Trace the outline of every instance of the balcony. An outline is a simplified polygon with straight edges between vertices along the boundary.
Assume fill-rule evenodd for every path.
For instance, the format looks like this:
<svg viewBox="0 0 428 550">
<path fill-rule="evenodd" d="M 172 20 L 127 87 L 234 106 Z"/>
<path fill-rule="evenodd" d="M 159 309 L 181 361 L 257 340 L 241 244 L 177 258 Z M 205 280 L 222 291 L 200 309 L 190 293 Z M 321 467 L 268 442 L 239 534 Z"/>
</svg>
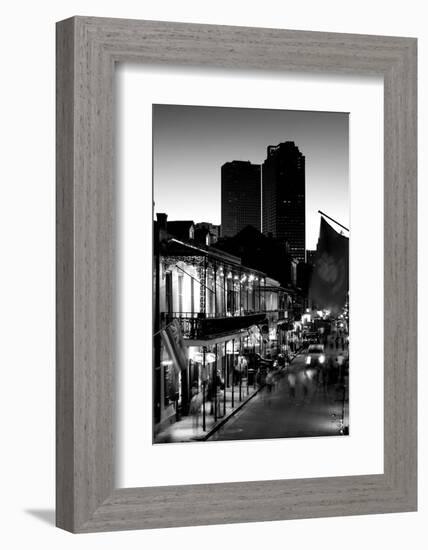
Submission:
<svg viewBox="0 0 428 550">
<path fill-rule="evenodd" d="M 282 320 L 286 319 L 288 314 L 288 310 L 286 309 L 270 309 L 265 311 L 266 315 L 271 315 L 275 314 L 277 316 L 277 320 Z"/>
<path fill-rule="evenodd" d="M 228 316 L 222 316 L 195 314 L 179 312 L 162 313 L 162 321 L 166 324 L 175 319 L 179 319 L 183 334 L 185 339 L 208 339 L 217 337 L 221 335 L 232 334 L 240 330 L 246 329 L 253 325 L 257 325 L 265 321 L 266 317 L 265 312 L 246 312 L 242 315 Z"/>
</svg>

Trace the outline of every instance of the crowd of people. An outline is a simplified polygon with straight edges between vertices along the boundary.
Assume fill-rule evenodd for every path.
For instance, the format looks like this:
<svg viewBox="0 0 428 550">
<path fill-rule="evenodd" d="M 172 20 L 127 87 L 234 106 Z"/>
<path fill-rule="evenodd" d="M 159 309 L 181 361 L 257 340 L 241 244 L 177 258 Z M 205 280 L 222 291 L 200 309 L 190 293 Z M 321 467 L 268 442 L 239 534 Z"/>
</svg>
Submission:
<svg viewBox="0 0 428 550">
<path fill-rule="evenodd" d="M 348 346 L 348 338 L 343 330 L 320 338 L 325 348 L 325 361 L 321 364 L 303 365 L 298 361 L 294 361 L 294 356 L 303 350 L 293 350 L 289 347 L 278 354 L 274 361 L 271 357 L 259 358 L 258 367 L 251 363 L 256 363 L 257 356 L 253 361 L 242 356 L 240 360 L 246 364 L 239 364 L 234 370 L 232 376 L 233 383 L 239 383 L 239 378 L 245 371 L 247 378 L 250 367 L 254 370 L 255 383 L 259 386 L 265 388 L 265 399 L 269 400 L 269 395 L 275 391 L 280 380 L 284 378 L 287 386 L 289 399 L 294 400 L 296 404 L 308 402 L 321 391 L 325 395 L 344 387 L 347 382 L 349 363 L 347 350 Z M 202 405 L 204 400 L 208 408 L 207 413 L 212 414 L 216 410 L 218 418 L 221 418 L 222 405 L 225 389 L 225 382 L 219 370 L 208 382 L 204 387 L 198 387 L 197 382 L 192 386 L 189 413 L 192 417 L 194 430 L 198 431 Z"/>
<path fill-rule="evenodd" d="M 322 365 L 318 365 L 301 367 L 292 367 L 288 369 L 286 375 L 290 399 L 296 399 L 296 397 L 300 397 L 302 401 L 306 401 L 310 399 L 319 392 L 327 394 L 343 387 L 348 375 L 348 361 L 341 352 L 335 357 L 331 354 Z"/>
</svg>

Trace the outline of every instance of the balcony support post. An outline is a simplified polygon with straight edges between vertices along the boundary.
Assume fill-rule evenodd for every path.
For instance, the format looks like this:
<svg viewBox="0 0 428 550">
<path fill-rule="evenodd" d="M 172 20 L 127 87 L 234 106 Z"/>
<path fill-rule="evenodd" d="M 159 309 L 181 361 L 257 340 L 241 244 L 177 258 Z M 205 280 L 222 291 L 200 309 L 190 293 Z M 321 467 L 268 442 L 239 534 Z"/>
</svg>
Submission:
<svg viewBox="0 0 428 550">
<path fill-rule="evenodd" d="M 241 354 L 239 357 L 239 400 L 241 403 L 242 399 L 242 356 Z M 242 343 L 242 338 L 240 338 L 240 351 L 242 355 L 242 348 L 243 348 Z"/>
<path fill-rule="evenodd" d="M 214 315 L 216 318 L 218 314 L 217 307 L 217 263 L 214 263 Z"/>
<path fill-rule="evenodd" d="M 218 400 L 217 396 L 218 390 L 217 381 L 218 383 L 217 376 L 217 361 L 218 357 L 217 352 L 217 344 L 215 344 L 215 362 L 213 368 L 213 372 L 212 387 L 213 389 L 212 394 L 212 398 L 214 401 L 213 406 L 214 404 L 213 410 L 214 408 L 214 422 L 218 421 L 217 420 L 218 414 Z"/>
<path fill-rule="evenodd" d="M 234 348 L 235 341 L 236 340 L 232 339 L 232 367 L 231 372 L 232 370 L 231 382 L 232 386 L 231 399 L 231 405 L 233 409 L 234 407 L 234 370 L 235 350 L 235 346 Z"/>
<path fill-rule="evenodd" d="M 224 366 L 224 371 L 223 376 L 224 384 L 223 382 L 224 387 L 223 392 L 223 416 L 227 415 L 226 414 L 226 388 L 227 382 L 226 384 L 227 368 L 227 343 L 225 340 L 224 345 L 224 359 L 222 362 Z"/>
<path fill-rule="evenodd" d="M 226 266 L 223 265 L 223 310 L 224 316 L 227 316 L 227 281 Z"/>
<path fill-rule="evenodd" d="M 206 348 L 207 347 L 203 346 L 203 370 L 202 375 L 203 373 L 202 387 L 203 399 L 202 403 L 203 413 L 203 423 L 202 427 L 204 432 L 206 431 L 206 399 L 205 395 L 206 389 Z"/>
</svg>

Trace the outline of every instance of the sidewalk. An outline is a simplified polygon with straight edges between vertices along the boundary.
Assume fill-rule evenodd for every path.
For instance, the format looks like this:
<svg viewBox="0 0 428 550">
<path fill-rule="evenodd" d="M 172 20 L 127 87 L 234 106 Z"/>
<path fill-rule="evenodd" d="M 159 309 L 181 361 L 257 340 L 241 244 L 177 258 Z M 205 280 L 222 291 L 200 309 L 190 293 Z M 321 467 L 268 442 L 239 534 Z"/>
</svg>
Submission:
<svg viewBox="0 0 428 550">
<path fill-rule="evenodd" d="M 199 417 L 199 424 L 197 429 L 193 428 L 193 419 L 191 415 L 183 417 L 157 434 L 155 438 L 155 443 L 167 443 L 184 442 L 201 441 L 205 440 L 222 425 L 254 396 L 258 393 L 262 386 L 256 384 L 247 387 L 247 381 L 243 378 L 241 389 L 241 401 L 239 398 L 239 385 L 234 385 L 233 391 L 234 405 L 232 408 L 232 387 L 226 388 L 226 399 L 221 398 L 217 421 L 211 411 L 212 405 L 210 401 L 206 401 L 205 408 L 206 412 L 205 419 L 205 432 L 202 427 L 203 419 L 202 408 Z"/>
<path fill-rule="evenodd" d="M 155 438 L 155 443 L 167 443 L 201 441 L 207 440 L 210 436 L 224 424 L 239 410 L 259 392 L 265 386 L 261 384 L 252 385 L 247 388 L 247 380 L 243 378 L 241 389 L 241 401 L 239 398 L 239 385 L 234 385 L 234 405 L 232 408 L 232 387 L 226 388 L 226 392 L 225 409 L 223 397 L 220 401 L 220 405 L 216 421 L 212 409 L 211 401 L 206 401 L 205 408 L 206 412 L 205 417 L 205 432 L 202 427 L 203 421 L 202 408 L 197 429 L 193 427 L 193 419 L 191 415 L 185 416 L 158 433 Z M 291 354 L 290 365 L 302 352 L 304 348 L 299 348 L 295 353 Z M 326 353 L 333 353 L 337 350 L 330 350 Z M 338 411 L 334 411 L 339 413 L 340 404 L 337 404 Z"/>
</svg>

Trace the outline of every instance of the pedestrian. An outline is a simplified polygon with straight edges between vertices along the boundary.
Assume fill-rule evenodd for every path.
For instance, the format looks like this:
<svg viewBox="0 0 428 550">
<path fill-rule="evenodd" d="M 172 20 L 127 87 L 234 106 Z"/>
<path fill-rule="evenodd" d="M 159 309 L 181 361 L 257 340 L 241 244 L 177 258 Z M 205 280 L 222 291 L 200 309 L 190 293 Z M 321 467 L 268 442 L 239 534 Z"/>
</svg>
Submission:
<svg viewBox="0 0 428 550">
<path fill-rule="evenodd" d="M 303 396 L 302 402 L 305 403 L 309 395 L 309 383 L 310 381 L 308 376 L 306 370 L 302 370 L 301 373 L 301 380 Z"/>
<path fill-rule="evenodd" d="M 328 393 L 329 373 L 329 361 L 322 370 L 322 382 L 321 380 L 322 385 L 323 393 L 326 394 Z"/>
<path fill-rule="evenodd" d="M 217 390 L 216 395 L 216 405 L 217 417 L 219 418 L 223 416 L 224 415 L 220 414 L 221 408 L 221 404 L 223 400 L 225 388 L 225 384 L 224 381 L 219 373 L 217 373 L 217 379 L 216 386 Z"/>
<path fill-rule="evenodd" d="M 273 372 L 274 391 L 276 391 L 279 385 L 281 377 L 282 377 L 282 371 L 276 368 Z"/>
<path fill-rule="evenodd" d="M 323 385 L 323 374 L 324 376 L 323 370 L 321 366 L 318 366 L 317 369 L 316 383 L 315 392 L 316 394 L 320 390 Z"/>
<path fill-rule="evenodd" d="M 248 362 L 246 358 L 243 356 L 241 354 L 238 358 L 238 364 L 239 380 L 241 381 L 248 369 Z M 219 379 L 221 379 L 221 377 L 219 374 Z"/>
<path fill-rule="evenodd" d="M 338 380 L 341 384 L 343 382 L 344 372 L 344 365 L 345 359 L 343 354 L 341 353 L 340 353 L 337 358 L 338 370 Z"/>
<path fill-rule="evenodd" d="M 191 393 L 191 399 L 189 408 L 189 412 L 192 417 L 192 426 L 194 433 L 197 433 L 199 426 L 199 421 L 200 411 L 202 403 L 202 397 L 199 391 L 197 382 L 192 384 Z"/>
<path fill-rule="evenodd" d="M 268 370 L 265 381 L 266 386 L 268 394 L 269 393 L 271 393 L 274 387 L 274 377 L 273 373 L 271 369 L 268 369 Z"/>
<path fill-rule="evenodd" d="M 214 413 L 214 403 L 215 399 L 214 388 L 214 383 L 213 379 L 209 379 L 206 390 L 206 401 L 210 401 L 210 407 L 209 414 L 213 415 Z"/>
<path fill-rule="evenodd" d="M 294 372 L 290 371 L 287 375 L 287 379 L 289 390 L 289 394 L 290 398 L 294 400 L 295 399 L 296 391 L 296 376 Z"/>
</svg>

